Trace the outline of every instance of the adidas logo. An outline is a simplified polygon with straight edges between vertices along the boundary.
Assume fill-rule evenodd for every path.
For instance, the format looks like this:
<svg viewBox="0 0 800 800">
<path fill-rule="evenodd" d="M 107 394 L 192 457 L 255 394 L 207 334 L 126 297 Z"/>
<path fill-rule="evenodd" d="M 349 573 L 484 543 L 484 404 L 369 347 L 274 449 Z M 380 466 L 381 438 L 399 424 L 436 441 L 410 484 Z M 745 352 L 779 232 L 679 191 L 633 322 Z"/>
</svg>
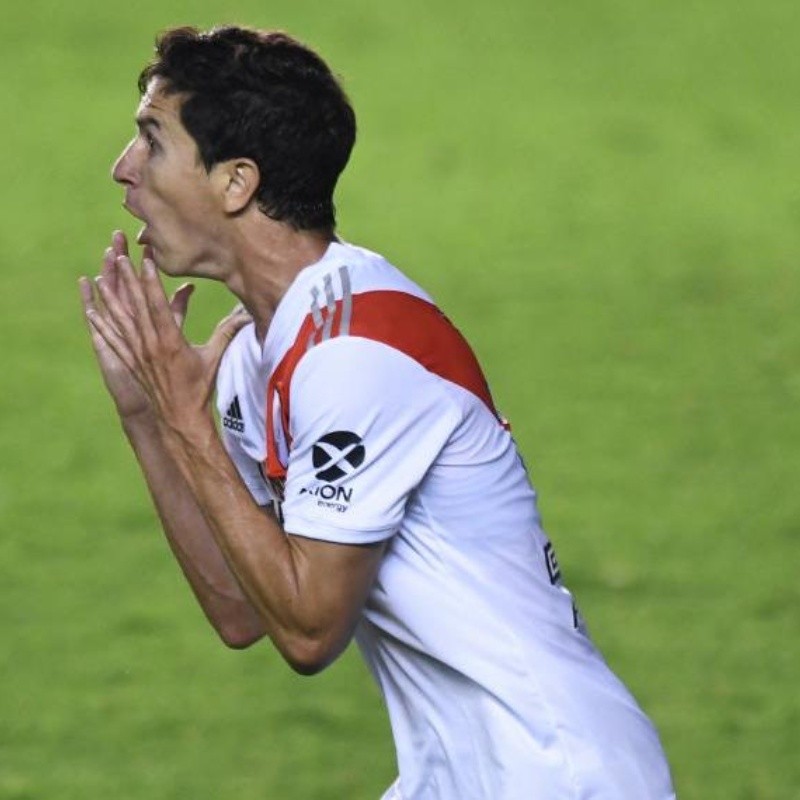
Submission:
<svg viewBox="0 0 800 800">
<path fill-rule="evenodd" d="M 223 426 L 228 429 L 240 433 L 244 433 L 244 423 L 238 398 L 238 394 L 233 400 L 226 411 L 222 421 Z"/>
</svg>

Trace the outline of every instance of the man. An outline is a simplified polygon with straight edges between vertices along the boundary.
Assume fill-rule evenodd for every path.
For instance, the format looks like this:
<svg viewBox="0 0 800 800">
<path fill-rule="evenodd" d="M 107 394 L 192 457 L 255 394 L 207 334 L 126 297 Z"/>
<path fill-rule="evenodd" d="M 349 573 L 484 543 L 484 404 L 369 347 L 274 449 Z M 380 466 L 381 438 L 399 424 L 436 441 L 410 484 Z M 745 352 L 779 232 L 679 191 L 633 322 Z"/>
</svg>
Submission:
<svg viewBox="0 0 800 800">
<path fill-rule="evenodd" d="M 170 545 L 209 620 L 229 646 L 244 647 L 267 635 L 293 669 L 311 674 L 329 665 L 355 637 L 387 700 L 401 776 L 383 797 L 422 800 L 658 799 L 673 797 L 668 770 L 653 727 L 592 645 L 561 577 L 553 549 L 540 527 L 534 491 L 470 348 L 426 294 L 380 256 L 340 241 L 334 234 L 333 190 L 355 140 L 355 117 L 343 91 L 319 57 L 286 35 L 229 28 L 203 33 L 183 28 L 161 35 L 154 60 L 141 74 L 137 132 L 114 166 L 113 177 L 125 189 L 125 207 L 145 224 L 137 240 L 145 249 L 140 272 L 134 268 L 123 235 L 115 234 L 95 284 L 82 278 L 81 292 L 100 369 L 141 467 Z M 244 306 L 225 319 L 204 347 L 191 347 L 180 332 L 192 286 L 166 300 L 157 272 L 222 281 Z M 216 380 L 220 433 L 209 408 Z"/>
</svg>

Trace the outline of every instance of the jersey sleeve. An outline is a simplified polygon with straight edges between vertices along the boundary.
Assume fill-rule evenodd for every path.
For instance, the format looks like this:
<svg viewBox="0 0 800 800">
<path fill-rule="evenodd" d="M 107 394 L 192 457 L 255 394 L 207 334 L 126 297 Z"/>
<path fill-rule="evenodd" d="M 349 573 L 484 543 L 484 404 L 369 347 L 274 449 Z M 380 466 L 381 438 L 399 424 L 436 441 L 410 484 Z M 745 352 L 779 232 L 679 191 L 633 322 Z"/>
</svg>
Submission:
<svg viewBox="0 0 800 800">
<path fill-rule="evenodd" d="M 242 480 L 256 503 L 260 506 L 270 505 L 274 500 L 269 491 L 266 483 L 259 470 L 258 462 L 248 456 L 238 438 L 231 434 L 223 428 L 220 434 L 225 448 Z"/>
<path fill-rule="evenodd" d="M 256 503 L 261 506 L 269 505 L 273 500 L 259 467 L 259 460 L 247 452 L 242 440 L 245 425 L 238 399 L 243 388 L 237 384 L 237 375 L 242 376 L 244 372 L 242 350 L 247 336 L 254 335 L 245 328 L 240 330 L 224 354 L 216 377 L 216 407 L 220 423 L 220 435 L 224 446 L 242 480 Z M 236 419 L 232 420 L 234 424 L 240 425 L 237 433 L 232 432 L 226 419 L 229 415 L 232 403 L 236 404 Z"/>
<path fill-rule="evenodd" d="M 401 524 L 407 502 L 460 422 L 461 414 L 441 386 L 441 381 L 410 357 L 385 344 L 360 337 L 337 337 L 314 347 L 303 357 L 293 375 L 290 394 L 290 433 L 292 437 L 283 505 L 284 527 L 288 533 L 340 543 L 370 543 L 391 537 Z"/>
</svg>

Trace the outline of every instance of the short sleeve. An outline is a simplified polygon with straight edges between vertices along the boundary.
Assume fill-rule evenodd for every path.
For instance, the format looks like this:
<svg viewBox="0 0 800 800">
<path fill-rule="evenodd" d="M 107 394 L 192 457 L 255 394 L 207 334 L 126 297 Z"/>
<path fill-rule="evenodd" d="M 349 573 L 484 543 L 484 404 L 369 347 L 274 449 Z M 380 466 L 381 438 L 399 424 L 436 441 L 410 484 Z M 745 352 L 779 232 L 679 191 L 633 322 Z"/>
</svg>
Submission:
<svg viewBox="0 0 800 800">
<path fill-rule="evenodd" d="M 221 432 L 221 437 L 226 450 L 242 480 L 256 503 L 260 506 L 270 505 L 273 501 L 267 485 L 259 469 L 259 464 L 246 453 L 239 439 L 223 428 Z"/>
<path fill-rule="evenodd" d="M 255 418 L 246 406 L 248 381 L 252 380 L 260 357 L 251 324 L 239 331 L 223 355 L 216 379 L 216 407 L 220 422 L 220 435 L 225 449 L 254 500 L 260 506 L 269 505 L 273 500 L 260 469 L 260 462 L 254 449 L 263 449 L 263 432 L 261 446 L 254 424 Z M 249 451 L 244 441 L 246 430 L 248 435 Z M 244 416 L 248 417 L 246 426 Z M 262 385 L 266 385 L 265 377 Z"/>
<path fill-rule="evenodd" d="M 408 498 L 427 473 L 460 421 L 461 414 L 441 385 L 442 379 L 428 371 L 410 357 L 380 342 L 358 337 L 342 337 L 329 340 L 311 349 L 301 360 L 293 376 L 290 394 L 290 432 L 292 436 L 283 508 L 284 526 L 288 533 L 343 543 L 370 543 L 391 537 L 400 527 Z"/>
</svg>

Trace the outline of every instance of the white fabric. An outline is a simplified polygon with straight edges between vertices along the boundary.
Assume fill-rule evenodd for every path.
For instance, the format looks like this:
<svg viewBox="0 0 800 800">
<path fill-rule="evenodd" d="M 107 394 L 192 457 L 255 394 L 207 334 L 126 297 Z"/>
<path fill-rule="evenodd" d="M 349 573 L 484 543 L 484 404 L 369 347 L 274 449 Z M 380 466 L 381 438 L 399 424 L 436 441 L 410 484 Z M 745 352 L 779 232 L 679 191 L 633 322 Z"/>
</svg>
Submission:
<svg viewBox="0 0 800 800">
<path fill-rule="evenodd" d="M 288 468 L 282 510 L 286 532 L 330 541 L 353 543 L 391 540 L 355 637 L 384 694 L 391 719 L 401 779 L 384 797 L 408 800 L 665 800 L 675 796 L 655 729 L 588 639 L 568 591 L 563 587 L 552 547 L 541 529 L 534 492 L 511 437 L 485 403 L 472 392 L 428 370 L 410 356 L 382 342 L 360 336 L 333 336 L 310 348 L 300 360 L 291 382 L 289 439 L 279 443 Z M 302 271 L 279 305 L 262 352 L 250 327 L 241 331 L 225 355 L 218 382 L 218 405 L 221 418 L 239 401 L 243 431 L 223 428 L 227 448 L 257 502 L 266 504 L 271 496 L 259 466 L 266 454 L 264 417 L 268 376 L 295 341 L 313 296 L 325 298 L 325 288 L 341 301 L 349 279 L 353 294 L 388 289 L 430 299 L 378 255 L 337 242 L 320 262 Z M 343 475 L 328 481 L 319 478 L 320 470 L 336 466 Z M 340 436 L 332 446 L 324 441 L 332 432 Z M 350 276 L 336 281 L 343 265 Z"/>
<path fill-rule="evenodd" d="M 380 800 L 403 800 L 403 798 L 400 787 L 400 782 L 398 778 L 386 791 L 382 796 Z"/>
</svg>

